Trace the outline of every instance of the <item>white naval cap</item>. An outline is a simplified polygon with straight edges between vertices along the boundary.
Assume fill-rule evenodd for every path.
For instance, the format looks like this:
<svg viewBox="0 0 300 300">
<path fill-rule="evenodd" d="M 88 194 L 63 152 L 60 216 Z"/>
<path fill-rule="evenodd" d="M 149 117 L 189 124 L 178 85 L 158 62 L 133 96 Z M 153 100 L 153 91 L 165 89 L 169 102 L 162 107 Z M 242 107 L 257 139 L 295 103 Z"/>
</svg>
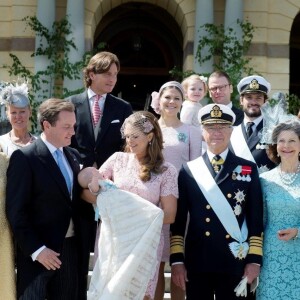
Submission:
<svg viewBox="0 0 300 300">
<path fill-rule="evenodd" d="M 200 110 L 198 114 L 198 119 L 200 123 L 204 125 L 207 124 L 213 124 L 217 123 L 230 124 L 232 125 L 235 121 L 236 117 L 233 111 L 228 106 L 220 104 L 209 104 L 200 109 Z"/>
<path fill-rule="evenodd" d="M 242 94 L 249 93 L 262 93 L 266 95 L 270 92 L 271 88 L 271 84 L 264 78 L 262 76 L 256 75 L 253 75 L 245 77 L 238 83 L 237 87 L 239 94 L 244 95 Z"/>
</svg>

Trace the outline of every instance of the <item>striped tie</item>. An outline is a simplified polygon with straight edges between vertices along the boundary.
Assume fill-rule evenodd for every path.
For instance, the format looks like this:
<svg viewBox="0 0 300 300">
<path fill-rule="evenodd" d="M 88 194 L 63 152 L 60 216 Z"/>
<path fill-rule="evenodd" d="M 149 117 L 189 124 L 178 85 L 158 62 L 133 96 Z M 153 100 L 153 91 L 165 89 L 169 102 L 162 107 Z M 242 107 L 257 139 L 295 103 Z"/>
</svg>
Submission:
<svg viewBox="0 0 300 300">
<path fill-rule="evenodd" d="M 99 101 L 101 97 L 101 95 L 95 95 L 94 100 L 92 111 L 93 123 L 94 126 L 96 126 L 99 121 L 101 115 L 101 111 L 99 105 Z"/>
<path fill-rule="evenodd" d="M 253 128 L 254 122 L 247 122 L 246 126 L 246 130 L 247 138 L 249 139 L 253 132 Z"/>
</svg>

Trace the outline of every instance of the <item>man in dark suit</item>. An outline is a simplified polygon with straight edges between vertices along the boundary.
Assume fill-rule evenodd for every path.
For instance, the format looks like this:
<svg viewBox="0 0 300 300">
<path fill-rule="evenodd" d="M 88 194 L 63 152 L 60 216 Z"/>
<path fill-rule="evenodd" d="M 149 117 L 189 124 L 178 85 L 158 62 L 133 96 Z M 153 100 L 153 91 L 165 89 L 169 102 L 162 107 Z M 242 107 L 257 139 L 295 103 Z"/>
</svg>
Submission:
<svg viewBox="0 0 300 300">
<path fill-rule="evenodd" d="M 93 166 L 99 168 L 107 158 L 111 156 L 114 152 L 122 150 L 123 142 L 121 136 L 120 129 L 124 121 L 132 112 L 131 105 L 125 101 L 110 94 L 115 86 L 117 80 L 117 76 L 120 69 L 120 64 L 117 56 L 109 52 L 100 52 L 93 56 L 84 70 L 84 79 L 87 90 L 78 95 L 71 96 L 70 99 L 75 105 L 76 121 L 75 134 L 72 138 L 71 146 L 78 150 L 82 158 L 84 167 L 89 166 Z M 97 110 L 99 116 L 94 119 L 94 113 L 95 105 L 98 105 Z"/>
<path fill-rule="evenodd" d="M 221 104 L 209 104 L 200 110 L 199 117 L 203 127 L 203 135 L 208 147 L 203 156 L 184 165 L 179 174 L 179 195 L 177 212 L 175 223 L 171 225 L 171 253 L 170 260 L 172 272 L 172 279 L 175 284 L 186 290 L 187 300 L 205 299 L 226 300 L 239 299 L 233 291 L 245 275 L 249 284 L 254 283 L 259 273 L 262 260 L 262 232 L 263 224 L 262 196 L 258 174 L 255 164 L 242 158 L 235 156 L 228 148 L 232 127 L 235 117 L 231 109 Z M 188 213 L 190 218 L 187 231 L 186 227 Z"/>
<path fill-rule="evenodd" d="M 222 71 L 215 71 L 209 76 L 208 81 L 208 86 L 209 94 L 213 102 L 217 104 L 222 104 L 227 106 L 232 109 L 236 117 L 235 121 L 233 125 L 236 126 L 242 123 L 244 116 L 243 111 L 240 109 L 236 108 L 233 104 L 231 100 L 231 95 L 233 91 L 233 88 L 231 80 L 229 76 L 226 72 Z"/>
<path fill-rule="evenodd" d="M 263 77 L 256 75 L 244 77 L 238 84 L 237 87 L 240 94 L 240 103 L 244 113 L 244 119 L 242 123 L 234 129 L 231 139 L 231 146 L 236 155 L 252 161 L 256 163 L 260 173 L 267 171 L 275 167 L 275 164 L 268 158 L 266 150 L 269 146 L 261 143 L 260 142 L 263 130 L 263 117 L 261 111 L 261 106 L 267 101 L 271 86 L 269 82 Z"/>
<path fill-rule="evenodd" d="M 89 249 L 86 245 L 85 238 L 87 233 L 82 225 L 82 221 L 85 216 L 85 206 L 79 196 L 80 190 L 77 180 L 77 175 L 80 169 L 78 151 L 68 147 L 74 134 L 75 117 L 74 105 L 68 101 L 57 99 L 50 99 L 40 104 L 38 118 L 43 132 L 40 138 L 30 145 L 14 152 L 11 157 L 7 173 L 6 208 L 7 217 L 11 226 L 17 247 L 17 289 L 18 299 L 25 300 L 55 300 L 62 299 L 67 300 L 86 299 L 88 265 L 84 262 L 89 255 Z"/>
<path fill-rule="evenodd" d="M 132 114 L 132 109 L 130 104 L 123 100 L 110 94 L 115 86 L 120 68 L 120 63 L 118 58 L 115 54 L 104 51 L 98 53 L 91 58 L 86 68 L 83 70 L 86 89 L 83 93 L 69 97 L 75 107 L 76 120 L 75 131 L 75 135 L 72 137 L 71 146 L 79 151 L 84 168 L 92 166 L 99 168 L 114 152 L 123 150 L 123 142 L 120 129 L 125 119 Z M 97 224 L 94 220 L 98 218 L 98 213 L 90 210 L 90 217 L 86 221 L 86 226 L 90 226 L 89 243 L 92 252 L 94 247 Z M 95 258 L 99 247 L 95 247 Z M 100 229 L 98 226 L 98 235 Z"/>
</svg>

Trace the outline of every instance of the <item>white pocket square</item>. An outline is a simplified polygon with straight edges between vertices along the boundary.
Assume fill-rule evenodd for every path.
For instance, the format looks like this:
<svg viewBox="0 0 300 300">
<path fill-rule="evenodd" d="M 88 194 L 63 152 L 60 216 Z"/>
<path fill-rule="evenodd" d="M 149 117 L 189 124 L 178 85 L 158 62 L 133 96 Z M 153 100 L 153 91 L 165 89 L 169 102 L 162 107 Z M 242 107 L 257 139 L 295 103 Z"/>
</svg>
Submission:
<svg viewBox="0 0 300 300">
<path fill-rule="evenodd" d="M 118 120 L 114 120 L 110 123 L 120 123 L 120 120 L 116 119 Z"/>
</svg>

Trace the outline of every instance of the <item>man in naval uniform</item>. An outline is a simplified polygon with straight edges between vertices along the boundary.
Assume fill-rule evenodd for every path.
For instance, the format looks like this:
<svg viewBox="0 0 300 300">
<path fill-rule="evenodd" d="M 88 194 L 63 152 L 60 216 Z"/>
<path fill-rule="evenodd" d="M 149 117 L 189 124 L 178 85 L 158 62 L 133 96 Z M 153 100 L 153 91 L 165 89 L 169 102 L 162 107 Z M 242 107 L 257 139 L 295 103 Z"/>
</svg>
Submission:
<svg viewBox="0 0 300 300">
<path fill-rule="evenodd" d="M 177 212 L 175 223 L 171 225 L 171 250 L 170 261 L 172 273 L 172 279 L 175 284 L 186 290 L 187 300 L 206 299 L 224 300 L 239 299 L 234 291 L 244 275 L 249 284 L 256 281 L 262 260 L 262 241 L 263 219 L 262 194 L 257 169 L 254 163 L 234 155 L 228 148 L 235 116 L 229 107 L 219 104 L 210 104 L 199 110 L 199 120 L 203 127 L 203 136 L 208 146 L 207 150 L 203 156 L 184 164 L 179 174 L 179 195 Z M 186 231 L 188 213 L 190 218 L 187 230 Z"/>
<path fill-rule="evenodd" d="M 264 124 L 263 123 L 263 117 L 261 111 L 261 106 L 267 101 L 271 86 L 269 82 L 267 82 L 265 78 L 257 75 L 252 75 L 244 78 L 238 83 L 237 88 L 240 95 L 240 103 L 244 113 L 244 120 L 239 126 L 235 127 L 231 139 L 231 147 L 236 155 L 256 163 L 260 174 L 261 173 L 267 171 L 275 167 L 275 165 L 267 156 L 266 150 L 268 146 L 265 144 L 260 143 Z"/>
</svg>

